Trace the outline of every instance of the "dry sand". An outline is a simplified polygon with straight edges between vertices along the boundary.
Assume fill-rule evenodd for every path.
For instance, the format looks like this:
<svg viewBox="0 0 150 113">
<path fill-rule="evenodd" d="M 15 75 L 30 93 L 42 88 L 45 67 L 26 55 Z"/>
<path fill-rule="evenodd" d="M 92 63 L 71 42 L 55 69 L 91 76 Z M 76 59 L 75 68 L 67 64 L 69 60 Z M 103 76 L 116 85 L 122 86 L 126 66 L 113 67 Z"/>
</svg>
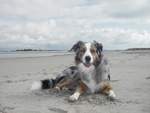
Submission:
<svg viewBox="0 0 150 113">
<path fill-rule="evenodd" d="M 0 113 L 150 113 L 150 52 L 134 52 L 107 52 L 106 54 L 111 64 L 111 75 L 112 79 L 111 83 L 113 86 L 118 98 L 116 101 L 112 101 L 108 100 L 105 96 L 98 94 L 88 95 L 84 95 L 80 97 L 79 101 L 72 103 L 68 102 L 67 100 L 71 92 L 66 92 L 56 93 L 53 91 L 39 91 L 33 92 L 29 90 L 32 82 L 36 80 L 39 80 L 56 76 L 56 74 L 68 66 L 73 65 L 73 55 L 59 56 L 48 57 L 30 58 L 7 58 L 0 59 Z"/>
</svg>

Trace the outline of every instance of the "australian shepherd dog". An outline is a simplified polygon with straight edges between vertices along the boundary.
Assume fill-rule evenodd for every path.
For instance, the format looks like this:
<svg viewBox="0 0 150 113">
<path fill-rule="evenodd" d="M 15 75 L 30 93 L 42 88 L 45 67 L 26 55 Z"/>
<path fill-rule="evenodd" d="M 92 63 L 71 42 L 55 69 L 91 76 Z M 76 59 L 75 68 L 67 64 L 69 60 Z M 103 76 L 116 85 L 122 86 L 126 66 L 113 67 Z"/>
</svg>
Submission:
<svg viewBox="0 0 150 113">
<path fill-rule="evenodd" d="M 74 44 L 71 50 L 72 51 L 74 51 L 76 55 L 75 56 L 75 63 L 78 68 L 79 74 L 81 79 L 77 88 L 76 89 L 76 90 L 69 98 L 70 101 L 74 101 L 78 100 L 80 95 L 86 92 L 95 93 L 101 92 L 102 93 L 108 96 L 109 98 L 114 99 L 116 98 L 116 96 L 111 86 L 106 79 L 108 78 L 106 77 L 110 77 L 109 66 L 107 60 L 104 56 L 102 52 L 103 51 L 103 47 L 102 44 L 95 41 L 91 43 L 84 42 L 80 41 L 79 41 L 75 44 Z"/>
<path fill-rule="evenodd" d="M 62 72 L 54 79 L 47 79 L 39 81 L 33 83 L 31 88 L 32 90 L 39 89 L 46 89 L 53 88 L 58 89 L 60 90 L 65 88 L 74 89 L 74 92 L 69 98 L 70 101 L 74 101 L 78 100 L 80 95 L 86 92 L 91 93 L 101 93 L 106 95 L 111 99 L 115 99 L 116 97 L 111 85 L 109 84 L 108 80 L 110 80 L 110 68 L 107 60 L 104 56 L 103 52 L 103 48 L 102 44 L 95 41 L 91 43 L 84 42 L 80 41 L 76 42 L 70 50 L 75 52 L 75 66 L 71 66 L 66 69 Z"/>
</svg>

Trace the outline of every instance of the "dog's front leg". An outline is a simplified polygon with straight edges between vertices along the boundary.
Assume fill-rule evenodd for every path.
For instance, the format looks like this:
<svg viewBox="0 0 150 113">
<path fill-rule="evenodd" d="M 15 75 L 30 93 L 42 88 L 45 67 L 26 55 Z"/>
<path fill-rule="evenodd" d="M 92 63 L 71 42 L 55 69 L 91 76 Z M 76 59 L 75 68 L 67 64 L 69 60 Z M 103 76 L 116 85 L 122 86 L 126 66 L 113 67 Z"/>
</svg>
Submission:
<svg viewBox="0 0 150 113">
<path fill-rule="evenodd" d="M 115 99 L 116 97 L 116 96 L 113 90 L 111 85 L 107 82 L 104 81 L 100 83 L 100 91 L 104 94 L 109 95 L 107 96 L 111 99 Z"/>
<path fill-rule="evenodd" d="M 80 83 L 76 90 L 74 94 L 69 97 L 69 101 L 74 101 L 78 100 L 80 95 L 84 93 L 87 89 L 87 86 L 82 82 L 80 82 Z"/>
</svg>

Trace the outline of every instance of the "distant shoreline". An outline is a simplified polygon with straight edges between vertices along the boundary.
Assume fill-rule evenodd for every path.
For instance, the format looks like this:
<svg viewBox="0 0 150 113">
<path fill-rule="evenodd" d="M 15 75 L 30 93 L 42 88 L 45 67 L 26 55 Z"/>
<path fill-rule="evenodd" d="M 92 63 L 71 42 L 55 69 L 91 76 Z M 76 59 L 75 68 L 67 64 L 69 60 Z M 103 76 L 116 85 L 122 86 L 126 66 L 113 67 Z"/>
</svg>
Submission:
<svg viewBox="0 0 150 113">
<path fill-rule="evenodd" d="M 150 48 L 129 48 L 125 50 L 128 51 L 132 51 L 145 50 L 150 50 Z"/>
<path fill-rule="evenodd" d="M 15 52 L 20 51 L 66 51 L 71 52 L 67 50 L 49 50 L 35 49 L 18 49 L 14 51 L 17 51 Z M 131 51 L 144 50 L 150 50 L 150 48 L 129 48 L 124 51 Z M 115 49 L 114 51 L 116 51 Z"/>
<path fill-rule="evenodd" d="M 68 50 L 64 50 L 52 49 L 48 49 L 50 50 L 46 49 L 48 50 L 44 49 L 46 50 L 42 49 L 18 49 L 14 50 L 0 50 L 0 52 L 71 52 Z M 103 51 L 143 51 L 148 50 L 149 52 L 150 48 L 129 48 L 127 49 L 121 50 L 115 49 L 117 50 L 109 50 L 107 49 Z"/>
<path fill-rule="evenodd" d="M 36 49 L 18 49 L 14 51 L 67 51 L 65 50 L 48 50 Z"/>
</svg>

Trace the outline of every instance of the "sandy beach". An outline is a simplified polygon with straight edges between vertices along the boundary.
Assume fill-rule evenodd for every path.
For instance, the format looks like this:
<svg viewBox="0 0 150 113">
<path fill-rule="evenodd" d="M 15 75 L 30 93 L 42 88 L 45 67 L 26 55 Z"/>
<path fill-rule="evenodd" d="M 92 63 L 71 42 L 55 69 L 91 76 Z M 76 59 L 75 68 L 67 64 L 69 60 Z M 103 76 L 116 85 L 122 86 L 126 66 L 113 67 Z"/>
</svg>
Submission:
<svg viewBox="0 0 150 113">
<path fill-rule="evenodd" d="M 72 103 L 68 102 L 68 98 L 71 92 L 63 92 L 57 93 L 53 91 L 31 91 L 30 88 L 33 81 L 49 78 L 55 77 L 58 73 L 67 67 L 74 64 L 73 55 L 69 55 L 53 56 L 50 57 L 46 56 L 41 57 L 15 58 L 0 58 L 0 113 L 150 113 L 150 51 L 143 51 L 145 52 L 140 51 L 136 52 L 132 51 L 116 51 L 112 52 L 106 52 L 105 54 L 108 58 L 110 62 L 111 68 L 111 83 L 117 96 L 117 100 L 113 101 L 108 100 L 105 96 L 98 94 L 89 95 L 85 94 L 80 97 L 79 101 Z"/>
</svg>

